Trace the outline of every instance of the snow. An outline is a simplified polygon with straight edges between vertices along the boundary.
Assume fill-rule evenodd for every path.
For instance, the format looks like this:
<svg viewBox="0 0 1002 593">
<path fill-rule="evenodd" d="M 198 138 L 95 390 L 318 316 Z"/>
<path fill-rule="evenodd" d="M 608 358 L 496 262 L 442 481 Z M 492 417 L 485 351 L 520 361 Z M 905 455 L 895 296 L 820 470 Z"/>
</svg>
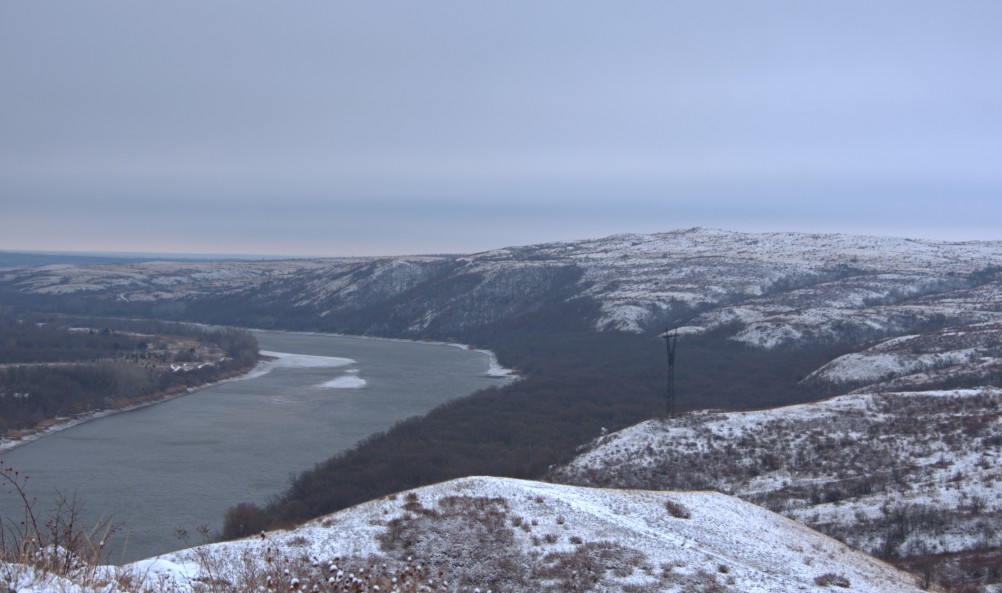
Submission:
<svg viewBox="0 0 1002 593">
<path fill-rule="evenodd" d="M 267 359 L 261 362 L 250 372 L 240 377 L 241 379 L 259 378 L 277 369 L 290 368 L 337 368 L 357 363 L 354 359 L 339 357 L 298 354 L 262 350 L 258 353 Z"/>
<path fill-rule="evenodd" d="M 345 375 L 328 381 L 318 386 L 322 388 L 341 389 L 358 389 L 367 385 L 367 382 L 363 379 L 357 376 L 357 370 L 354 370 Z"/>
<path fill-rule="evenodd" d="M 764 347 L 806 339 L 838 337 L 852 319 L 861 316 L 869 327 L 886 329 L 891 334 L 916 315 L 923 319 L 941 314 L 963 317 L 965 323 L 1002 320 L 1002 312 L 995 310 L 1002 291 L 997 280 L 977 287 L 965 284 L 967 274 L 1002 264 L 1002 242 L 945 242 L 835 234 L 743 233 L 697 228 L 647 235 L 637 234 L 500 249 L 453 259 L 437 257 L 361 258 L 243 262 L 156 262 L 123 265 L 57 266 L 12 271 L 2 277 L 23 292 L 68 294 L 83 291 L 130 301 L 180 300 L 264 292 L 269 281 L 285 287 L 280 301 L 293 308 L 313 308 L 319 316 L 349 313 L 360 304 L 387 302 L 437 276 L 447 261 L 460 264 L 451 274 L 481 277 L 480 283 L 463 293 L 435 301 L 406 321 L 415 334 L 460 307 L 476 307 L 474 300 L 497 291 L 525 289 L 525 282 L 512 282 L 513 274 L 546 276 L 547 270 L 576 269 L 582 273 L 576 293 L 567 298 L 589 297 L 597 300 L 601 313 L 594 326 L 601 330 L 640 331 L 666 316 L 706 307 L 713 309 L 691 326 L 713 329 L 730 316 L 759 325 L 737 339 Z M 722 314 L 731 306 L 741 308 L 741 313 Z M 811 311 L 826 311 L 820 317 Z"/>
<path fill-rule="evenodd" d="M 806 381 L 853 385 L 856 392 L 877 391 L 891 391 L 909 389 L 921 390 L 923 384 L 947 381 L 964 381 L 968 383 L 991 382 L 991 377 L 1002 370 L 1002 360 L 997 346 L 1002 335 L 1002 325 L 995 323 L 980 323 L 953 327 L 945 330 L 895 337 L 878 343 L 861 351 L 844 355 L 831 361 L 809 375 Z"/>
<path fill-rule="evenodd" d="M 289 566 L 286 581 L 305 579 L 297 570 L 296 557 L 324 567 L 336 563 L 335 572 L 371 563 L 399 566 L 417 550 L 422 554 L 414 560 L 446 574 L 442 577 L 470 592 L 463 584 L 472 575 L 485 582 L 505 583 L 504 590 L 564 591 L 578 578 L 602 591 L 624 591 L 648 588 L 669 593 L 710 590 L 768 593 L 779 591 L 827 591 L 815 579 L 833 573 L 849 581 L 852 591 L 860 593 L 907 593 L 919 591 L 916 578 L 790 520 L 733 497 L 711 492 L 667 492 L 597 489 L 503 478 L 467 477 L 385 497 L 323 517 L 293 529 L 277 531 L 239 541 L 205 545 L 118 567 L 99 568 L 95 574 L 107 574 L 102 593 L 123 593 L 112 576 L 128 576 L 164 592 L 194 593 L 211 580 L 237 581 L 239 574 Z M 15 565 L 1 565 L 0 572 L 18 593 L 88 593 L 97 590 Z"/>
<path fill-rule="evenodd" d="M 975 349 L 966 349 L 943 353 L 913 355 L 909 356 L 903 353 L 853 353 L 839 357 L 812 374 L 811 377 L 833 382 L 848 382 L 871 381 L 915 372 L 921 370 L 938 368 L 968 363 Z"/>
<path fill-rule="evenodd" d="M 284 368 L 334 368 L 353 364 L 357 361 L 347 358 L 339 357 L 296 354 L 261 350 L 260 354 L 265 357 L 276 359 L 266 363 L 271 369 Z"/>
<path fill-rule="evenodd" d="M 864 593 L 917 591 L 915 578 L 780 516 L 740 500 L 717 493 L 605 490 L 499 478 L 473 477 L 455 480 L 372 501 L 316 520 L 293 530 L 169 554 L 160 559 L 187 567 L 198 558 L 211 554 L 223 566 L 235 567 L 265 557 L 265 548 L 285 549 L 326 562 L 333 558 L 374 558 L 379 562 L 398 562 L 396 554 L 384 549 L 379 539 L 395 521 L 413 522 L 427 528 L 424 543 L 414 544 L 433 558 L 416 558 L 437 570 L 463 570 L 436 555 L 458 547 L 481 567 L 508 570 L 492 563 L 494 553 L 528 563 L 522 570 L 540 570 L 555 558 L 573 559 L 596 545 L 611 545 L 633 561 L 625 565 L 614 564 L 596 574 L 602 590 L 621 591 L 627 586 L 651 586 L 663 591 L 701 590 L 714 585 L 750 593 L 800 590 L 823 591 L 813 579 L 828 572 L 842 575 L 851 582 L 853 591 Z M 435 515 L 413 510 L 462 508 L 465 500 L 471 517 L 476 517 L 478 505 L 489 504 L 503 515 L 505 521 L 499 528 L 510 529 L 513 542 L 504 550 L 493 551 L 491 539 L 469 539 L 481 534 L 473 524 L 464 531 L 460 520 L 442 541 L 435 534 Z M 686 508 L 689 518 L 674 517 L 665 507 Z"/>
<path fill-rule="evenodd" d="M 478 349 L 477 352 L 483 353 L 489 357 L 489 364 L 486 372 L 486 376 L 491 377 L 504 379 L 517 377 L 517 373 L 513 370 L 502 366 L 499 362 L 494 352 L 484 349 Z"/>
<path fill-rule="evenodd" d="M 668 420 L 653 420 L 595 439 L 570 464 L 554 470 L 550 477 L 561 482 L 637 488 L 672 488 L 692 484 L 727 492 L 769 507 L 868 551 L 883 547 L 894 512 L 917 513 L 930 509 L 942 522 L 917 523 L 898 545 L 903 553 L 956 552 L 975 546 L 1002 546 L 1002 521 L 989 519 L 1002 510 L 1002 415 L 1002 388 L 980 388 L 903 393 L 851 394 L 816 403 L 752 412 L 702 412 Z"/>
</svg>

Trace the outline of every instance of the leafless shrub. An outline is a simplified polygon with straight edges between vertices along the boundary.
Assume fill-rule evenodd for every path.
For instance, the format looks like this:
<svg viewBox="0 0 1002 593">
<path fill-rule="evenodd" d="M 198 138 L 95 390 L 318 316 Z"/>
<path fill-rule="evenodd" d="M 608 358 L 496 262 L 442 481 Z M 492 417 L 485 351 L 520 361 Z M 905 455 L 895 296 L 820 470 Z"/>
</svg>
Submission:
<svg viewBox="0 0 1002 593">
<path fill-rule="evenodd" d="M 19 517 L 0 516 L 0 563 L 12 563 L 30 567 L 37 570 L 62 576 L 84 573 L 93 574 L 95 568 L 105 560 L 105 552 L 108 540 L 120 530 L 121 525 L 113 523 L 110 519 L 102 519 L 89 529 L 81 525 L 83 509 L 77 498 L 57 494 L 54 507 L 45 518 L 35 512 L 35 499 L 29 495 L 27 488 L 30 478 L 0 460 L 0 484 L 19 501 L 22 510 Z"/>
<path fill-rule="evenodd" d="M 207 548 L 197 548 L 191 552 L 192 558 L 201 567 L 202 577 L 190 586 L 194 593 L 242 593 L 248 591 L 274 592 L 281 591 L 309 591 L 317 593 L 353 593 L 383 591 L 397 591 L 401 593 L 433 592 L 440 593 L 457 591 L 456 587 L 446 583 L 440 574 L 428 566 L 410 560 L 379 564 L 353 559 L 334 558 L 326 561 L 302 555 L 291 555 L 276 547 L 269 546 L 263 549 L 247 550 L 236 558 L 220 557 Z M 137 593 L 168 593 L 178 589 L 165 582 L 163 587 L 136 590 Z"/>
<path fill-rule="evenodd" d="M 665 506 L 671 516 L 680 519 L 687 519 L 691 518 L 691 513 L 685 506 L 678 502 L 671 499 L 665 501 Z"/>
<path fill-rule="evenodd" d="M 416 512 L 407 512 L 387 522 L 385 531 L 378 536 L 382 549 L 393 554 L 399 561 L 411 556 L 422 558 L 442 568 L 446 580 L 468 589 L 478 588 L 497 592 L 524 590 L 527 560 L 515 544 L 515 537 L 508 514 L 509 506 L 505 499 L 497 497 L 447 496 L 438 500 L 434 508 Z M 405 510 L 416 501 L 409 501 L 404 504 Z"/>
<path fill-rule="evenodd" d="M 545 555 L 542 560 L 542 565 L 537 572 L 541 579 L 556 582 L 556 589 L 560 591 L 588 591 L 597 586 L 608 571 L 612 571 L 614 575 L 622 578 L 630 575 L 645 562 L 646 558 L 641 552 L 614 542 L 604 541 L 584 544 L 568 552 L 552 552 Z"/>
<path fill-rule="evenodd" d="M 834 586 L 842 588 L 848 588 L 852 586 L 848 578 L 834 573 L 825 573 L 814 578 L 814 583 L 820 586 Z"/>
</svg>

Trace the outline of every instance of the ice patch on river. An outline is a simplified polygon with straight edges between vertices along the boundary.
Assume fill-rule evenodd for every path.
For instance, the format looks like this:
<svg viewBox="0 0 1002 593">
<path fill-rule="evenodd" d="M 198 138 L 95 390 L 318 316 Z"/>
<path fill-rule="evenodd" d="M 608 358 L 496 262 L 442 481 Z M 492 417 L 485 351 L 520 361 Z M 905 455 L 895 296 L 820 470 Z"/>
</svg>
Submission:
<svg viewBox="0 0 1002 593">
<path fill-rule="evenodd" d="M 359 371 L 349 371 L 348 374 L 338 378 L 316 386 L 320 388 L 337 389 L 360 389 L 367 386 L 366 380 L 358 376 Z"/>
<path fill-rule="evenodd" d="M 271 361 L 275 368 L 329 368 L 345 366 L 357 362 L 352 359 L 339 357 L 297 354 L 269 351 L 261 351 L 260 354 L 267 357 L 272 357 L 277 360 Z"/>
<path fill-rule="evenodd" d="M 513 370 L 502 366 L 499 362 L 495 354 L 489 350 L 479 349 L 475 351 L 486 354 L 489 358 L 489 367 L 485 374 L 486 376 L 494 378 L 501 378 L 505 379 L 512 378 L 518 378 L 518 374 Z"/>
<path fill-rule="evenodd" d="M 240 379 L 251 379 L 265 375 L 273 370 L 281 368 L 334 368 L 341 367 L 356 363 L 353 359 L 338 357 L 296 354 L 261 350 L 260 355 L 269 359 L 258 364 L 250 373 L 243 375 Z"/>
</svg>

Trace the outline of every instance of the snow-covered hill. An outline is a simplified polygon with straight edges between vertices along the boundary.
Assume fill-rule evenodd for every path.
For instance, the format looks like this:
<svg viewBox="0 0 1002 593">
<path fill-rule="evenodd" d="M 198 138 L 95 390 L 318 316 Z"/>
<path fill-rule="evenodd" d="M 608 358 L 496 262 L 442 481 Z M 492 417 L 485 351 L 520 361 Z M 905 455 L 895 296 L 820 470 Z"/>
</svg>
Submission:
<svg viewBox="0 0 1002 593">
<path fill-rule="evenodd" d="M 682 592 L 697 591 L 764 593 L 840 590 L 880 593 L 918 591 L 917 579 L 794 522 L 733 497 L 707 492 L 661 492 L 594 489 L 508 479 L 475 477 L 456 480 L 380 499 L 314 521 L 293 530 L 269 533 L 265 537 L 200 547 L 133 565 L 149 579 L 172 578 L 181 591 L 210 579 L 232 580 L 252 567 L 275 570 L 276 581 L 298 579 L 303 590 L 333 578 L 363 575 L 362 567 L 386 565 L 383 571 L 403 570 L 409 559 L 430 566 L 434 591 L 446 580 L 445 590 Z"/>
<path fill-rule="evenodd" d="M 650 235 L 629 235 L 510 248 L 458 257 L 357 258 L 243 262 L 153 262 L 133 264 L 80 266 L 58 265 L 9 272 L 0 277 L 0 287 L 15 294 L 51 297 L 77 295 L 129 311 L 127 303 L 157 303 L 160 312 L 182 317 L 203 316 L 213 307 L 239 310 L 250 320 L 280 313 L 286 317 L 324 319 L 332 329 L 351 332 L 402 335 L 439 334 L 517 317 L 546 305 L 593 301 L 599 313 L 590 321 L 596 329 L 637 331 L 673 320 L 690 319 L 686 331 L 700 332 L 724 328 L 740 340 L 765 347 L 811 339 L 854 339 L 860 334 L 893 336 L 927 326 L 944 326 L 1002 321 L 1001 241 L 956 243 L 834 234 L 742 233 L 703 229 L 690 229 Z"/>
<path fill-rule="evenodd" d="M 861 549 L 889 556 L 951 552 L 1002 546 L 1002 389 L 985 389 L 908 393 L 852 394 L 821 402 L 753 412 L 702 412 L 675 418 L 653 420 L 598 438 L 568 465 L 555 469 L 550 477 L 560 482 L 610 487 L 667 489 L 708 488 L 730 493 L 782 513 Z"/>
<path fill-rule="evenodd" d="M 901 336 L 882 341 L 868 348 L 837 358 L 808 376 L 804 381 L 833 384 L 845 387 L 856 387 L 855 392 L 919 389 L 924 385 L 961 381 L 968 384 L 998 384 L 1002 374 L 1002 323 L 986 323 L 962 326 L 916 335 Z"/>
</svg>

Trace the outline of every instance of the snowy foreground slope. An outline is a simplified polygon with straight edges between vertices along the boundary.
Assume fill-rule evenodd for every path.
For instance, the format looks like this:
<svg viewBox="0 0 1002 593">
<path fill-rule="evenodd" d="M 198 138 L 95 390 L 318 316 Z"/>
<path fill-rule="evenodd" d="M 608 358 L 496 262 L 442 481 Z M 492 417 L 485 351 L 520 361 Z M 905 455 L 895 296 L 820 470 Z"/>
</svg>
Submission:
<svg viewBox="0 0 1002 593">
<path fill-rule="evenodd" d="M 763 592 L 824 591 L 840 583 L 857 592 L 917 592 L 916 578 L 767 510 L 719 493 L 630 491 L 585 488 L 509 479 L 473 477 L 455 480 L 380 499 L 314 521 L 291 531 L 270 533 L 266 537 L 214 545 L 170 554 L 156 562 L 144 561 L 134 566 L 148 574 L 171 576 L 183 591 L 195 579 L 209 576 L 199 560 L 213 556 L 215 579 L 270 556 L 278 564 L 278 556 L 315 558 L 325 568 L 335 557 L 340 571 L 356 570 L 368 563 L 402 564 L 408 557 L 427 564 L 450 582 L 450 589 L 508 591 L 674 591 Z"/>
<path fill-rule="evenodd" d="M 761 411 L 723 413 L 707 411 L 670 419 L 651 420 L 600 438 L 589 445 L 568 465 L 553 470 L 549 478 L 566 483 L 612 487 L 666 489 L 715 489 L 758 503 L 857 547 L 885 557 L 909 556 L 1002 547 L 1002 390 L 995 387 L 965 390 L 847 395 L 820 402 Z"/>
</svg>

